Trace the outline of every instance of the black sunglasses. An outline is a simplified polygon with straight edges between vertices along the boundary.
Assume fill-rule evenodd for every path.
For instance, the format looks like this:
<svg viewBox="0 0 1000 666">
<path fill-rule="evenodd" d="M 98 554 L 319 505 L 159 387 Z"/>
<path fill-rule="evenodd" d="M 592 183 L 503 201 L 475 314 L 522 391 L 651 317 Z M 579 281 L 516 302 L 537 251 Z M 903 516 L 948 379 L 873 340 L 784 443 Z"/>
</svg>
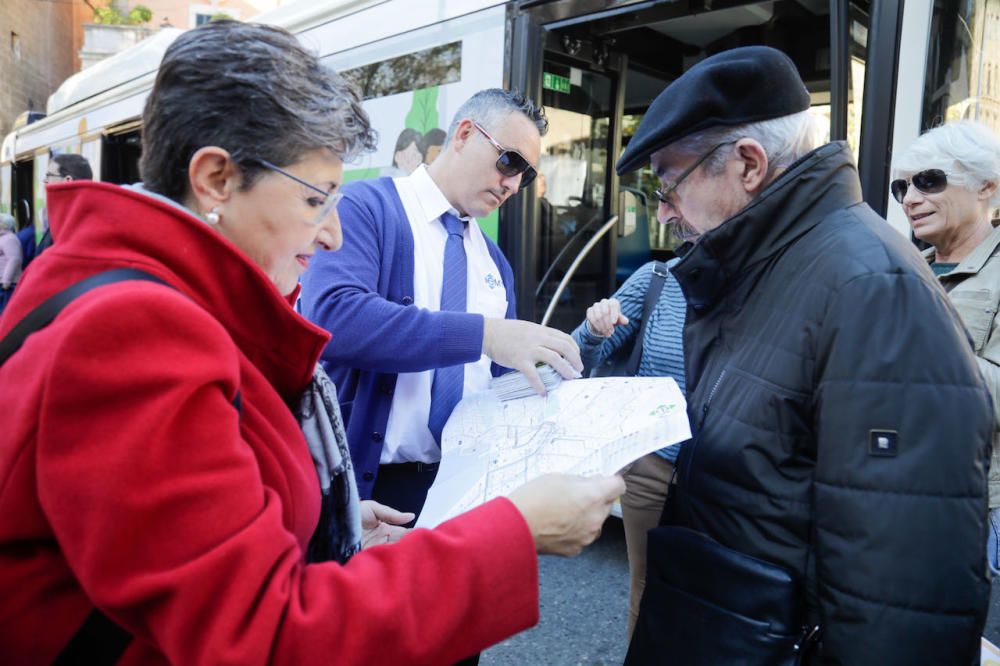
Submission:
<svg viewBox="0 0 1000 666">
<path fill-rule="evenodd" d="M 536 178 L 537 172 L 520 153 L 514 150 L 503 148 L 478 122 L 473 121 L 474 125 L 490 142 L 499 153 L 496 163 L 497 170 L 506 177 L 511 177 L 522 174 L 519 189 L 526 187 Z"/>
<path fill-rule="evenodd" d="M 890 187 L 893 196 L 901 205 L 911 183 L 919 191 L 926 194 L 935 194 L 944 191 L 948 185 L 946 173 L 939 169 L 929 169 L 914 174 L 909 180 L 903 179 L 898 179 L 891 182 Z"/>
</svg>

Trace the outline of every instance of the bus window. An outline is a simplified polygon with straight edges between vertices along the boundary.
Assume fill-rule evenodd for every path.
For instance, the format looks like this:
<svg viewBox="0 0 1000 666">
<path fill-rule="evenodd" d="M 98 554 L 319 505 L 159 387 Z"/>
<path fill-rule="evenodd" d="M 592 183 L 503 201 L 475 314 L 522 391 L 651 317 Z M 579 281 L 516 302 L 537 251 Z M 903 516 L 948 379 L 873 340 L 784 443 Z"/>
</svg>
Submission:
<svg viewBox="0 0 1000 666">
<path fill-rule="evenodd" d="M 140 181 L 139 164 L 141 153 L 141 132 L 137 128 L 131 131 L 119 133 L 109 133 L 102 138 L 100 176 L 101 181 L 117 184 L 132 184 Z"/>
<path fill-rule="evenodd" d="M 29 160 L 14 161 L 12 172 L 12 214 L 16 217 L 18 229 L 22 229 L 34 223 L 34 189 L 33 185 L 34 177 L 34 160 Z"/>
<path fill-rule="evenodd" d="M 922 131 L 955 119 L 974 119 L 990 127 L 995 133 L 1000 134 L 1000 3 L 982 0 L 959 3 L 934 0 L 921 123 Z"/>
</svg>

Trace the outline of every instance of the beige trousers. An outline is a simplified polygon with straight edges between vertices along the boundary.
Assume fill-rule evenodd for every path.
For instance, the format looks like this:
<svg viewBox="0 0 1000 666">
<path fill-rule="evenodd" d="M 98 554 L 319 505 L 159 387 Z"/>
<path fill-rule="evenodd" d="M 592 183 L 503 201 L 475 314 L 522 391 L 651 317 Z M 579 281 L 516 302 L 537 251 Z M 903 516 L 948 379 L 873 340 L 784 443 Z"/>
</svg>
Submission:
<svg viewBox="0 0 1000 666">
<path fill-rule="evenodd" d="M 622 514 L 630 573 L 630 595 L 628 625 L 628 636 L 630 641 L 635 626 L 646 577 L 646 560 L 647 532 L 658 525 L 662 513 L 674 467 L 671 463 L 653 452 L 637 460 L 624 475 L 627 490 L 621 499 Z"/>
</svg>

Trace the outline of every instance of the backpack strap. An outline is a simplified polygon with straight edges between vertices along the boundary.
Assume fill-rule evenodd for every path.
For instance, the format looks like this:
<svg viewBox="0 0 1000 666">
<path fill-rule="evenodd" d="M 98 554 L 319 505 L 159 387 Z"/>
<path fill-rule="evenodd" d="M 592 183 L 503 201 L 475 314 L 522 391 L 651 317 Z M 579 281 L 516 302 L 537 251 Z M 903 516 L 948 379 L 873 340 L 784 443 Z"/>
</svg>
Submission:
<svg viewBox="0 0 1000 666">
<path fill-rule="evenodd" d="M 53 666 L 101 666 L 115 664 L 125 651 L 132 640 L 132 635 L 95 607 L 69 642 L 53 662 Z"/>
<path fill-rule="evenodd" d="M 626 376 L 633 376 L 637 374 L 642 353 L 644 337 L 651 316 L 664 286 L 668 270 L 664 262 L 656 261 L 652 273 L 643 304 L 642 321 L 625 370 L 621 375 Z"/>
<path fill-rule="evenodd" d="M 35 308 L 16 325 L 0 343 L 0 367 L 19 350 L 30 335 L 44 328 L 52 322 L 64 308 L 81 296 L 96 288 L 118 282 L 137 280 L 153 282 L 173 288 L 169 283 L 145 271 L 131 268 L 121 268 L 98 273 L 72 285 L 52 296 Z M 94 665 L 115 664 L 131 642 L 133 636 L 95 607 L 52 664 L 59 666 Z M 241 395 L 238 390 L 232 403 L 241 416 L 242 410 Z"/>
<path fill-rule="evenodd" d="M 63 309 L 77 298 L 97 287 L 128 280 L 143 280 L 171 286 L 159 278 L 138 269 L 122 268 L 98 273 L 72 285 L 52 296 L 34 309 L 17 324 L 0 343 L 0 367 L 23 345 L 28 336 L 50 324 Z"/>
</svg>

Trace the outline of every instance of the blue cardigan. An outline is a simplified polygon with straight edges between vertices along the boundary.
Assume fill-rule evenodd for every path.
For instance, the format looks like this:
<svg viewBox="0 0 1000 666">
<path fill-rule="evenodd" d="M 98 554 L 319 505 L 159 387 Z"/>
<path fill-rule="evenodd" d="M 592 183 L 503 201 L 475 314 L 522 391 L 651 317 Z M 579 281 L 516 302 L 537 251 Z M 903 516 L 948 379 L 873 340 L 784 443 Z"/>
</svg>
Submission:
<svg viewBox="0 0 1000 666">
<path fill-rule="evenodd" d="M 318 252 L 302 279 L 301 305 L 304 316 L 333 334 L 320 360 L 336 385 L 361 498 L 371 498 L 398 373 L 423 371 L 476 361 L 481 357 L 484 319 L 480 314 L 431 311 L 414 306 L 414 243 L 410 225 L 391 177 L 346 184 L 344 199 L 337 205 L 345 239 L 340 252 Z M 507 318 L 515 318 L 514 278 L 510 265 L 498 247 L 487 237 L 489 252 L 500 271 L 508 302 Z M 494 363 L 493 372 L 498 375 L 502 369 Z"/>
</svg>

